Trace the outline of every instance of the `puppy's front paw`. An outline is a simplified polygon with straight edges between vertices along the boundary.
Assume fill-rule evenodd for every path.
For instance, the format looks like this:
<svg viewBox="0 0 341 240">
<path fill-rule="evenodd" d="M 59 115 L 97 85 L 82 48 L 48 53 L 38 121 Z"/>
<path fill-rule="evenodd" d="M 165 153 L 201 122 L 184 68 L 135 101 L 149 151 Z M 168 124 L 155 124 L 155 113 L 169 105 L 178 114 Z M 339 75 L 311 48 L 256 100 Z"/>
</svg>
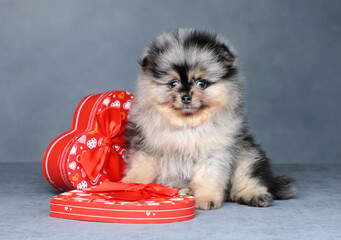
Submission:
<svg viewBox="0 0 341 240">
<path fill-rule="evenodd" d="M 220 208 L 223 202 L 224 198 L 224 190 L 219 188 L 215 188 L 207 186 L 204 184 L 192 183 L 191 185 L 191 189 L 192 189 L 194 194 L 193 195 L 195 198 L 195 206 L 197 209 L 206 210 L 211 210 Z"/>
<path fill-rule="evenodd" d="M 197 209 L 206 210 L 210 210 L 217 209 L 221 207 L 222 201 L 223 200 L 212 197 L 204 197 L 200 196 L 202 197 L 196 197 L 195 202 L 195 206 Z"/>
</svg>

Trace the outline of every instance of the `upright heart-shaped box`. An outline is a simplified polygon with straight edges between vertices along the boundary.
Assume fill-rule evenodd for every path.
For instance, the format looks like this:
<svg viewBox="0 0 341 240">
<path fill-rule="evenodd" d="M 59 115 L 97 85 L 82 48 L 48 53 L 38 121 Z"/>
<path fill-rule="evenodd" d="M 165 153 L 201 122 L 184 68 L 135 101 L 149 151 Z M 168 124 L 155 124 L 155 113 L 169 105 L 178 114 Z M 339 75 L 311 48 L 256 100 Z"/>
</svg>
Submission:
<svg viewBox="0 0 341 240">
<path fill-rule="evenodd" d="M 123 91 L 112 91 L 99 94 L 93 94 L 86 97 L 78 104 L 73 119 L 71 129 L 53 140 L 45 151 L 42 164 L 44 176 L 52 186 L 62 191 L 66 191 L 74 189 L 81 189 L 97 185 L 105 181 L 118 181 L 123 177 L 125 149 L 124 142 L 124 128 L 129 111 L 134 97 L 131 93 Z"/>
</svg>

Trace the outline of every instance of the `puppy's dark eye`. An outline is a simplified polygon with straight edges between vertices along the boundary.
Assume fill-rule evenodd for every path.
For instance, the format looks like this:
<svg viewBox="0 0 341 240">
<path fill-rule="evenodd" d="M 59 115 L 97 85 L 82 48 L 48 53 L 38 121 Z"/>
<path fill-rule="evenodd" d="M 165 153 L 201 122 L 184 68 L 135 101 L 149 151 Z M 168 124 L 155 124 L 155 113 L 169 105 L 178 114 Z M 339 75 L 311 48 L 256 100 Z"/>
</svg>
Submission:
<svg viewBox="0 0 341 240">
<path fill-rule="evenodd" d="M 174 81 L 169 82 L 168 86 L 170 87 L 168 88 L 172 88 L 171 89 L 177 86 L 178 85 L 178 81 L 176 80 L 172 80 Z"/>
<path fill-rule="evenodd" d="M 208 82 L 205 80 L 201 79 L 197 81 L 196 84 L 199 88 L 204 89 L 208 86 Z"/>
</svg>

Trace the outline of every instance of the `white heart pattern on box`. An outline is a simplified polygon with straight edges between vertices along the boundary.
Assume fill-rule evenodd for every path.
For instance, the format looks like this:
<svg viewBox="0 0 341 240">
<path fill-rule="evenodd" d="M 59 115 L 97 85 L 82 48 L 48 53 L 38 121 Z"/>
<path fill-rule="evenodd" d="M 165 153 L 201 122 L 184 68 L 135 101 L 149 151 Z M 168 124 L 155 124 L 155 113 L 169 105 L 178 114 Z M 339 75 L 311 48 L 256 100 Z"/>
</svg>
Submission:
<svg viewBox="0 0 341 240">
<path fill-rule="evenodd" d="M 76 168 L 76 162 L 74 161 L 70 163 L 69 166 L 70 169 L 75 170 Z"/>
<path fill-rule="evenodd" d="M 59 194 L 62 195 L 69 196 L 73 194 L 70 192 L 66 192 Z"/>
<path fill-rule="evenodd" d="M 105 105 L 107 107 L 108 106 L 110 102 L 110 98 L 108 96 L 105 100 L 104 98 L 103 105 Z"/>
<path fill-rule="evenodd" d="M 81 168 L 81 174 L 84 179 L 86 176 L 87 176 L 83 168 Z"/>
<path fill-rule="evenodd" d="M 96 138 L 92 138 L 91 140 L 87 141 L 87 146 L 91 149 L 95 148 L 97 146 L 97 142 Z"/>
<path fill-rule="evenodd" d="M 84 179 L 82 182 L 77 185 L 77 189 L 82 189 L 87 188 L 87 184 L 88 185 L 86 181 Z"/>
<path fill-rule="evenodd" d="M 84 144 L 86 141 L 86 135 L 81 136 L 78 140 L 78 142 Z"/>
<path fill-rule="evenodd" d="M 76 155 L 77 147 L 76 145 L 73 145 L 70 151 L 70 155 Z"/>
<path fill-rule="evenodd" d="M 131 107 L 131 102 L 129 99 L 127 102 L 123 104 L 123 108 L 126 109 L 130 109 Z"/>
<path fill-rule="evenodd" d="M 111 107 L 120 107 L 120 101 L 118 100 L 114 101 L 116 102 L 111 103 Z"/>
<path fill-rule="evenodd" d="M 101 137 L 98 141 L 98 146 L 100 147 L 103 141 L 103 137 Z"/>
</svg>

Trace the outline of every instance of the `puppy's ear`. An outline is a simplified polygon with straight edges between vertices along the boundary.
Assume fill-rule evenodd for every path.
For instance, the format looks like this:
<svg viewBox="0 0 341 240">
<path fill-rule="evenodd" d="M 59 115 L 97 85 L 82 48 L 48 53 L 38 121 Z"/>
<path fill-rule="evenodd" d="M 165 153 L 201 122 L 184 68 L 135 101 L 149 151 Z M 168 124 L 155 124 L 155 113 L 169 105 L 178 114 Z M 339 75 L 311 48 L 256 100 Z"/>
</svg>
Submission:
<svg viewBox="0 0 341 240">
<path fill-rule="evenodd" d="M 222 44 L 221 49 L 221 54 L 225 63 L 227 66 L 231 66 L 235 60 L 235 56 L 225 44 Z"/>
<path fill-rule="evenodd" d="M 147 57 L 143 57 L 145 58 L 138 60 L 138 62 L 142 70 L 146 70 L 149 62 Z"/>
</svg>

